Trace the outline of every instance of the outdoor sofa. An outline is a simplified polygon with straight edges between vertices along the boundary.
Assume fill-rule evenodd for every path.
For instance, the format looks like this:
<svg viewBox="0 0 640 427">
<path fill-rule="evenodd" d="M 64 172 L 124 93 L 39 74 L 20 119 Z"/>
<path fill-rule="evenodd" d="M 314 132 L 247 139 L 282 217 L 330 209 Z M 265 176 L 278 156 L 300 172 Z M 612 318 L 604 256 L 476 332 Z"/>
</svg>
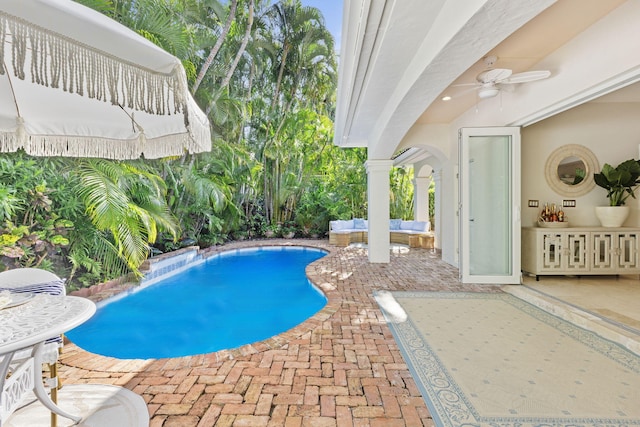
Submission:
<svg viewBox="0 0 640 427">
<path fill-rule="evenodd" d="M 399 219 L 390 219 L 390 243 L 404 244 L 410 247 L 433 248 L 433 234 L 429 231 L 430 225 L 428 221 L 407 221 Z M 330 221 L 329 228 L 329 243 L 338 246 L 347 246 L 352 243 L 368 243 L 368 221 L 364 219 L 357 218 L 349 220 L 338 220 Z"/>
</svg>

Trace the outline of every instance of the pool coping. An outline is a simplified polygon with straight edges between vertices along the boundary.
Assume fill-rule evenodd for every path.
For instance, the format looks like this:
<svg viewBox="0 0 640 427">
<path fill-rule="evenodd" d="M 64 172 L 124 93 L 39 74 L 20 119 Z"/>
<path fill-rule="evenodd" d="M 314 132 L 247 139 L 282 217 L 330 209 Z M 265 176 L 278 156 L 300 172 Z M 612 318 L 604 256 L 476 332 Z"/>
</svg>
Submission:
<svg viewBox="0 0 640 427">
<path fill-rule="evenodd" d="M 223 361 L 275 349 L 285 348 L 294 341 L 319 328 L 337 312 L 342 303 L 342 298 L 335 285 L 321 280 L 321 273 L 314 268 L 316 263 L 337 255 L 339 248 L 328 244 L 328 240 L 298 239 L 267 239 L 236 242 L 200 250 L 202 257 L 206 259 L 223 252 L 254 247 L 282 246 L 308 247 L 327 251 L 327 255 L 307 265 L 306 274 L 311 283 L 325 295 L 327 302 L 324 307 L 308 319 L 288 330 L 267 339 L 238 347 L 205 354 L 161 359 L 121 359 L 90 353 L 65 339 L 65 346 L 75 346 L 91 356 L 65 359 L 65 365 L 83 369 L 95 370 L 98 366 L 102 372 L 117 372 L 126 364 L 128 372 L 154 369 L 163 370 L 168 363 L 172 368 L 183 367 L 205 366 L 213 361 Z M 124 292 L 129 293 L 138 285 L 121 279 L 70 293 L 72 295 L 82 296 L 98 302 Z"/>
</svg>

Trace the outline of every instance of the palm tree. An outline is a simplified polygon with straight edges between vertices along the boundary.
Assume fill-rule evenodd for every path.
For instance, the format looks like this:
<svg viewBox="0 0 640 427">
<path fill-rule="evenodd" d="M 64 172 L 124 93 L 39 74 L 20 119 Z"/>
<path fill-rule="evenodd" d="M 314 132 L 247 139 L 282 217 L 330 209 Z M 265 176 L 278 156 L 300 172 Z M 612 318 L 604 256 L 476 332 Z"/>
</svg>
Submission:
<svg viewBox="0 0 640 427">
<path fill-rule="evenodd" d="M 80 239 L 72 244 L 70 259 L 75 270 L 98 275 L 103 266 L 112 273 L 129 269 L 135 270 L 157 238 L 170 247 L 176 238 L 192 238 L 205 245 L 218 242 L 244 227 L 256 228 L 265 214 L 269 223 L 293 219 L 304 195 L 318 188 L 322 193 L 313 204 L 307 203 L 306 216 L 312 215 L 311 206 L 318 208 L 318 200 L 328 204 L 323 217 L 334 216 L 350 210 L 359 212 L 366 208 L 361 150 L 341 150 L 332 145 L 332 117 L 334 109 L 337 67 L 332 38 L 324 26 L 323 18 L 317 9 L 302 6 L 300 0 L 282 0 L 274 4 L 269 0 L 117 0 L 79 0 L 118 20 L 182 59 L 197 100 L 201 105 L 210 106 L 208 114 L 212 124 L 214 141 L 213 152 L 152 161 L 124 163 L 86 160 L 73 164 L 83 207 L 87 207 L 88 218 L 78 214 L 74 235 Z M 1 209 L 11 206 L 9 195 L 0 194 Z M 99 262 L 92 262 L 92 254 L 100 254 Z"/>
<path fill-rule="evenodd" d="M 245 32 L 238 50 L 225 76 L 220 85 L 219 91 L 223 91 L 228 86 L 241 58 L 244 53 L 250 37 L 253 25 L 254 9 L 254 0 L 249 0 L 248 15 Z M 209 115 L 214 101 L 215 103 L 215 98 L 208 106 L 206 110 L 206 114 Z"/>
<path fill-rule="evenodd" d="M 291 76 L 298 74 L 304 67 L 311 65 L 304 56 L 308 48 L 314 44 L 323 44 L 333 50 L 333 38 L 326 29 L 322 15 L 317 8 L 302 6 L 300 0 L 292 0 L 288 1 L 282 1 L 274 4 L 270 12 L 276 26 L 274 33 L 278 39 L 280 47 L 280 52 L 275 89 L 273 95 L 272 106 L 279 105 L 279 96 L 287 73 Z"/>
<path fill-rule="evenodd" d="M 264 167 L 264 183 L 265 211 L 270 223 L 289 219 L 295 205 L 294 198 L 299 186 L 292 184 L 301 180 L 304 161 L 300 135 L 296 135 L 296 129 L 301 129 L 298 107 L 314 103 L 318 94 L 304 89 L 306 83 L 314 83 L 316 73 L 323 72 L 333 65 L 333 39 L 324 26 L 324 21 L 318 9 L 311 7 L 303 7 L 299 0 L 277 2 L 269 11 L 272 21 L 274 38 L 279 47 L 278 54 L 272 64 L 275 70 L 275 82 L 272 87 L 271 103 L 262 113 L 268 119 L 263 122 L 261 130 L 264 141 L 260 151 Z M 309 95 L 315 95 L 313 99 L 304 99 Z"/>
<path fill-rule="evenodd" d="M 166 189 L 163 180 L 142 164 L 109 161 L 97 159 L 79 161 L 76 169 L 81 185 L 78 191 L 85 204 L 87 213 L 97 231 L 104 233 L 104 248 L 111 246 L 131 271 L 136 272 L 149 253 L 151 244 L 155 242 L 159 231 L 167 231 L 176 239 L 179 233 L 179 225 L 171 213 L 166 202 Z"/>
<path fill-rule="evenodd" d="M 207 57 L 202 65 L 194 83 L 192 87 L 192 93 L 195 93 L 199 87 L 207 72 L 211 66 L 227 35 L 235 18 L 237 7 L 237 0 L 231 0 L 231 3 L 229 7 L 229 11 L 226 18 L 225 23 Z"/>
</svg>

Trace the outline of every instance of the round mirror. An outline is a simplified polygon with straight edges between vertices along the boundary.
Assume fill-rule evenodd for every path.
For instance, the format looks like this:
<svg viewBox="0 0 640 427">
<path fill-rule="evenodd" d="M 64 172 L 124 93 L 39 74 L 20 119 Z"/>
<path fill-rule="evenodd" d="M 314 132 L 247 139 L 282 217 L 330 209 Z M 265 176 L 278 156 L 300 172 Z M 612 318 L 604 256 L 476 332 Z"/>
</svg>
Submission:
<svg viewBox="0 0 640 427">
<path fill-rule="evenodd" d="M 545 177 L 550 187 L 557 193 L 562 196 L 569 197 L 576 197 L 586 194 L 595 187 L 595 182 L 592 175 L 599 170 L 598 162 L 594 154 L 587 148 L 583 146 L 574 144 L 570 144 L 561 147 L 552 152 L 547 160 L 545 168 Z"/>
<path fill-rule="evenodd" d="M 557 169 L 558 178 L 565 184 L 571 186 L 580 184 L 584 180 L 586 171 L 586 165 L 583 160 L 575 156 L 570 156 L 561 160 Z"/>
</svg>

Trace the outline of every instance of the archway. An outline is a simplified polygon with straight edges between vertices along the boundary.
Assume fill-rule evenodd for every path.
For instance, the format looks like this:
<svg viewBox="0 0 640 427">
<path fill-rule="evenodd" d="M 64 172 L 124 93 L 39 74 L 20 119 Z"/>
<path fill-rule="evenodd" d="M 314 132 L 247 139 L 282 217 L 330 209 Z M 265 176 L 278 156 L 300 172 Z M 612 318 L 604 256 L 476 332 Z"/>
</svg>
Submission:
<svg viewBox="0 0 640 427">
<path fill-rule="evenodd" d="M 442 175 L 442 170 L 446 157 L 440 150 L 432 146 L 421 145 L 405 149 L 402 155 L 396 156 L 393 165 L 397 166 L 409 164 L 413 164 L 414 206 L 414 219 L 418 221 L 430 221 L 430 229 L 434 234 L 434 249 L 440 249 L 440 244 L 442 233 L 442 225 L 441 216 L 442 208 L 441 197 L 442 187 L 441 183 Z"/>
</svg>

